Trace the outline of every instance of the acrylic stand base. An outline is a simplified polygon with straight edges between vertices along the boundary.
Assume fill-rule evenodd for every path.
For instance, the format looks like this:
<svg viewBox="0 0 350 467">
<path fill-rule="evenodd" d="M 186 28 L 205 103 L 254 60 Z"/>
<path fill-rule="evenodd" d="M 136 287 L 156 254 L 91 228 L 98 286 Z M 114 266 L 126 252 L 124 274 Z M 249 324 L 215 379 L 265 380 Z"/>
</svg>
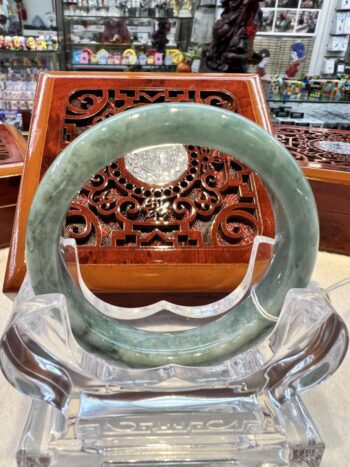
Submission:
<svg viewBox="0 0 350 467">
<path fill-rule="evenodd" d="M 62 294 L 35 296 L 28 277 L 15 301 L 13 315 L 1 341 L 1 367 L 8 381 L 20 391 L 32 397 L 33 401 L 17 453 L 18 465 L 22 467 L 51 466 L 67 467 L 158 466 L 238 466 L 246 467 L 319 466 L 325 447 L 301 399 L 301 393 L 325 380 L 338 368 L 344 357 L 348 346 L 348 334 L 344 323 L 329 302 L 326 292 L 314 283 L 304 289 L 291 289 L 286 296 L 279 318 L 255 344 L 224 361 L 206 366 L 189 367 L 173 364 L 155 368 L 131 368 L 119 362 L 111 362 L 84 349 L 72 334 L 66 300 Z M 181 322 L 193 322 L 193 316 L 199 313 L 204 317 L 223 313 L 245 293 L 247 285 L 236 290 L 223 302 L 199 308 L 168 306 Z M 163 325 L 170 313 L 162 314 L 160 302 L 147 309 L 135 309 L 131 312 L 151 319 L 154 312 Z M 108 313 L 121 320 L 126 313 L 125 309 L 95 303 L 101 313 Z"/>
<path fill-rule="evenodd" d="M 301 399 L 297 395 L 280 406 L 266 394 L 258 396 L 233 397 L 231 390 L 186 393 L 173 395 L 155 394 L 122 395 L 105 399 L 85 396 L 71 399 L 71 409 L 65 418 L 60 411 L 42 402 L 33 401 L 17 454 L 18 465 L 22 467 L 47 466 L 94 467 L 129 466 L 240 466 L 249 467 L 266 466 L 319 466 L 325 447 Z"/>
</svg>

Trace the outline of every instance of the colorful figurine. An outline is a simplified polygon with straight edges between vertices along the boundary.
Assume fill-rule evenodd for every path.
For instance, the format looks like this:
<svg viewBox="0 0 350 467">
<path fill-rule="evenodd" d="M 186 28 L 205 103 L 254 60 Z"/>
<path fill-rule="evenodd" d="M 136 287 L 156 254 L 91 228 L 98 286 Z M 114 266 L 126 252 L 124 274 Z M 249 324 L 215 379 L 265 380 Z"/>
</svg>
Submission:
<svg viewBox="0 0 350 467">
<path fill-rule="evenodd" d="M 164 64 L 168 66 L 172 65 L 173 63 L 173 57 L 170 55 L 166 55 L 164 59 Z"/>
<path fill-rule="evenodd" d="M 90 58 L 92 64 L 98 64 L 99 62 L 98 63 L 98 58 L 97 54 L 93 53 L 91 56 L 91 60 Z"/>
<path fill-rule="evenodd" d="M 72 61 L 74 65 L 80 64 L 80 56 L 82 52 L 81 50 L 75 50 L 74 52 L 73 50 L 72 57 Z"/>
<path fill-rule="evenodd" d="M 154 64 L 157 65 L 162 65 L 163 61 L 163 53 L 157 52 L 154 55 Z"/>
<path fill-rule="evenodd" d="M 22 36 L 20 36 L 20 50 L 26 50 L 26 42 L 24 37 Z"/>
<path fill-rule="evenodd" d="M 44 50 L 42 48 L 42 36 L 39 36 L 36 40 L 36 50 L 40 51 Z"/>
<path fill-rule="evenodd" d="M 92 63 L 92 57 L 93 53 L 91 49 L 87 48 L 83 48 L 81 52 L 87 55 L 88 59 L 87 63 Z"/>
<path fill-rule="evenodd" d="M 79 63 L 82 64 L 88 64 L 89 62 L 89 54 L 86 52 L 82 51 L 79 56 Z"/>
<path fill-rule="evenodd" d="M 166 56 L 171 56 L 174 64 L 177 65 L 185 60 L 185 55 L 177 49 L 167 49 L 166 52 Z"/>
<path fill-rule="evenodd" d="M 137 58 L 136 53 L 134 49 L 127 49 L 123 52 L 122 63 L 123 64 L 134 64 L 137 62 Z"/>
<path fill-rule="evenodd" d="M 98 51 L 96 55 L 97 55 L 98 63 L 101 64 L 107 64 L 108 62 L 109 54 L 107 50 L 106 49 L 102 49 Z"/>
<path fill-rule="evenodd" d="M 285 77 L 288 78 L 294 78 L 298 73 L 300 65 L 305 59 L 305 48 L 304 43 L 300 42 L 298 43 L 294 43 L 291 47 L 291 54 L 292 62 L 287 68 L 285 72 Z"/>
<path fill-rule="evenodd" d="M 13 39 L 11 36 L 5 36 L 4 42 L 5 44 L 5 48 L 8 49 L 12 49 L 14 48 Z"/>
<path fill-rule="evenodd" d="M 121 64 L 122 60 L 122 58 L 120 54 L 114 54 L 114 64 L 119 65 Z"/>
<path fill-rule="evenodd" d="M 48 49 L 47 42 L 44 36 L 39 36 L 37 40 L 37 50 L 39 50 L 44 51 Z"/>
<path fill-rule="evenodd" d="M 29 37 L 26 41 L 26 46 L 28 50 L 36 50 L 36 41 L 33 37 Z"/>
<path fill-rule="evenodd" d="M 20 50 L 20 37 L 18 36 L 13 36 L 13 46 L 15 50 Z"/>
<path fill-rule="evenodd" d="M 147 64 L 147 56 L 144 54 L 142 53 L 138 55 L 138 63 L 143 66 Z"/>
<path fill-rule="evenodd" d="M 260 77 L 263 77 L 265 74 L 265 68 L 268 64 L 270 59 L 270 53 L 269 49 L 265 48 L 261 50 L 260 50 L 259 54 L 261 55 L 262 59 L 259 63 L 258 65 L 257 72 Z"/>
</svg>

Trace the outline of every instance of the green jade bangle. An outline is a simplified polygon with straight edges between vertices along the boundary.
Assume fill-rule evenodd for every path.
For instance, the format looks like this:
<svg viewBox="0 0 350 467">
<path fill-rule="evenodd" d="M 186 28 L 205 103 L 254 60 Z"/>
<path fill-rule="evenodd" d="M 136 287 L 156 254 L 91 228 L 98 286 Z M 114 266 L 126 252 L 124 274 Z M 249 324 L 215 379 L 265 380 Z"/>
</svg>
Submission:
<svg viewBox="0 0 350 467">
<path fill-rule="evenodd" d="M 81 135 L 58 156 L 41 181 L 32 204 L 28 221 L 26 241 L 26 261 L 35 294 L 62 293 L 66 297 L 72 329 L 79 342 L 89 350 L 94 349 L 108 358 L 135 367 L 154 367 L 168 364 L 201 365 L 224 360 L 257 341 L 259 336 L 272 324 L 259 313 L 260 306 L 275 317 L 279 314 L 286 294 L 290 288 L 301 288 L 307 285 L 314 267 L 318 249 L 319 227 L 316 207 L 310 187 L 301 170 L 286 149 L 264 130 L 244 117 L 215 107 L 189 103 L 170 103 L 139 107 L 112 117 L 98 124 Z M 261 177 L 269 193 L 275 215 L 276 231 L 276 242 L 270 266 L 264 277 L 251 293 L 224 315 L 216 320 L 191 330 L 161 333 L 141 330 L 104 315 L 87 300 L 71 278 L 59 248 L 61 229 L 72 199 L 85 183 L 103 167 L 125 154 L 150 146 L 177 143 L 215 148 L 239 159 Z"/>
</svg>

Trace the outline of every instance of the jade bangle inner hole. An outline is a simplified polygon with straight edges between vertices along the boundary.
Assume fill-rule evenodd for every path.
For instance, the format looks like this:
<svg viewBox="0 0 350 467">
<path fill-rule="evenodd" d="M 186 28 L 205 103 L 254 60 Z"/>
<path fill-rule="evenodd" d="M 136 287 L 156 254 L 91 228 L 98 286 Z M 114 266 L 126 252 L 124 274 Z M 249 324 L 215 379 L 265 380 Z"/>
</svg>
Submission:
<svg viewBox="0 0 350 467">
<path fill-rule="evenodd" d="M 99 298 L 110 304 L 128 308 L 142 307 L 164 300 L 183 306 L 213 305 L 217 300 L 221 301 L 240 285 L 247 270 L 253 239 L 256 235 L 263 234 L 262 226 L 264 222 L 260 208 L 256 203 L 258 195 L 255 176 L 247 171 L 247 167 L 236 160 L 217 151 L 190 145 L 171 144 L 150 147 L 135 151 L 111 164 L 96 174 L 79 191 L 68 213 L 63 236 L 74 238 L 79 246 L 97 245 L 98 228 L 100 232 L 102 248 L 111 248 L 111 236 L 116 224 L 123 230 L 141 220 L 138 226 L 140 235 L 144 236 L 157 229 L 163 231 L 169 240 L 180 225 L 188 225 L 191 230 L 200 230 L 204 241 L 202 247 L 212 249 L 224 248 L 239 249 L 241 258 L 232 263 L 244 262 L 238 271 L 232 267 L 229 291 L 224 281 L 228 278 L 220 276 L 223 283 L 216 284 L 217 292 L 187 292 L 157 291 L 157 282 L 160 278 L 161 270 L 155 278 L 151 293 L 142 290 L 137 293 L 119 293 L 112 295 L 100 294 Z M 165 311 L 146 318 L 124 322 L 139 328 L 159 330 L 161 321 L 175 330 L 189 329 L 209 322 L 217 318 L 192 319 Z M 273 249 L 267 245 L 259 245 L 252 283 L 258 282 L 268 268 Z M 175 248 L 159 237 L 151 244 L 139 248 L 145 250 L 167 251 Z M 213 242 L 211 231 L 220 212 L 231 207 L 232 214 L 217 226 L 218 234 Z M 184 260 L 190 263 L 192 258 L 187 255 L 199 248 L 199 244 L 194 242 L 180 247 Z M 85 214 L 73 206 L 87 206 L 97 223 L 91 223 L 90 229 Z M 180 207 L 174 205 L 179 198 L 189 200 L 178 205 L 186 210 L 175 216 L 174 211 Z M 74 262 L 74 252 L 66 248 L 66 259 L 69 266 Z M 208 272 L 203 263 L 201 269 L 197 271 L 197 279 L 202 280 Z M 124 244 L 115 245 L 118 251 L 130 247 L 127 238 Z M 191 210 L 195 212 L 193 219 L 184 223 L 185 218 L 190 216 Z M 176 274 L 171 273 L 169 287 L 176 279 Z M 236 206 L 240 206 L 240 214 L 235 214 Z M 157 263 L 167 261 L 156 257 Z M 240 181 L 231 186 L 235 179 Z M 130 200 L 122 203 L 124 197 Z"/>
</svg>

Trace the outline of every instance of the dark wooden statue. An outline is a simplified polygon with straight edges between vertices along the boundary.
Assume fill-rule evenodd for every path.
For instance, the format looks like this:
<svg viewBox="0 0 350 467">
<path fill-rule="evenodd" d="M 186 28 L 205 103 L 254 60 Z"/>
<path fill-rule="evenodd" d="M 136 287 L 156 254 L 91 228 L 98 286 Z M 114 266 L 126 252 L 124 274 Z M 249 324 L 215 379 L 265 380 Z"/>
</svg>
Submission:
<svg viewBox="0 0 350 467">
<path fill-rule="evenodd" d="M 171 26 L 169 20 L 167 19 L 163 19 L 159 21 L 158 25 L 158 29 L 153 33 L 152 38 L 152 46 L 159 52 L 165 52 L 166 46 L 169 42 L 168 38 L 167 40 L 167 35 L 170 31 Z"/>
<path fill-rule="evenodd" d="M 215 22 L 213 29 L 213 37 L 211 45 L 207 55 L 206 62 L 209 69 L 220 72 L 237 73 L 247 72 L 249 65 L 259 63 L 261 57 L 253 51 L 253 43 L 256 32 L 261 22 L 262 14 L 259 5 L 260 0 L 222 0 L 221 2 L 223 9 L 220 19 Z"/>
</svg>

